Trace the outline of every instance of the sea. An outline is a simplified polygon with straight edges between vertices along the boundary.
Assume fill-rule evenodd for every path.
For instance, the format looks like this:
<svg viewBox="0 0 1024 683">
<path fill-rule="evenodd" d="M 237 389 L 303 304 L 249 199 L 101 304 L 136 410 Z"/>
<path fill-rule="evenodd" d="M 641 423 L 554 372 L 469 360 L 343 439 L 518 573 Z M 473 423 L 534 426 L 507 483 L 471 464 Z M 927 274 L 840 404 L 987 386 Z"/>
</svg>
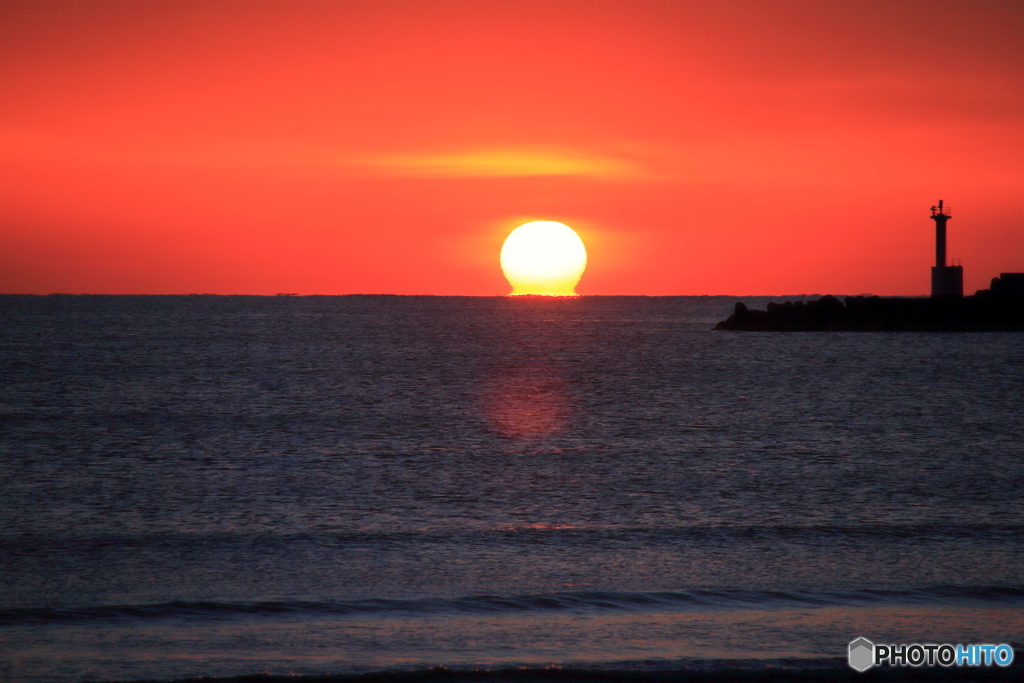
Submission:
<svg viewBox="0 0 1024 683">
<path fill-rule="evenodd" d="M 127 681 L 330 674 L 338 680 L 502 674 L 577 680 L 671 678 L 737 680 L 737 672 L 789 672 L 798 677 L 866 680 L 890 666 L 858 674 L 847 663 L 848 644 L 861 636 L 877 644 L 1007 644 L 1024 660 L 1024 333 L 715 332 L 739 299 L 753 309 L 786 297 L 87 296 L 0 296 L 0 683 Z M 1010 669 L 974 667 L 978 678 Z"/>
</svg>

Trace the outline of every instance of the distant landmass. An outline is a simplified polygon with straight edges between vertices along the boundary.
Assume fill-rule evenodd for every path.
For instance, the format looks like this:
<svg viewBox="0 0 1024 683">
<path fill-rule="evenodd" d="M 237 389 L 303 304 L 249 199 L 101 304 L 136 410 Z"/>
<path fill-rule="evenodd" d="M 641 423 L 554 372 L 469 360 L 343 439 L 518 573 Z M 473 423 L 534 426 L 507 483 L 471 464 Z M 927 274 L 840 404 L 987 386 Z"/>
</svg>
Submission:
<svg viewBox="0 0 1024 683">
<path fill-rule="evenodd" d="M 830 295 L 806 302 L 768 303 L 766 311 L 748 309 L 742 302 L 737 302 L 734 314 L 716 325 L 717 330 L 753 331 L 1024 331 L 1024 273 L 1004 273 L 992 281 L 991 289 L 981 290 L 971 297 L 949 297 L 912 298 L 865 296 L 846 297 L 842 300 Z"/>
</svg>

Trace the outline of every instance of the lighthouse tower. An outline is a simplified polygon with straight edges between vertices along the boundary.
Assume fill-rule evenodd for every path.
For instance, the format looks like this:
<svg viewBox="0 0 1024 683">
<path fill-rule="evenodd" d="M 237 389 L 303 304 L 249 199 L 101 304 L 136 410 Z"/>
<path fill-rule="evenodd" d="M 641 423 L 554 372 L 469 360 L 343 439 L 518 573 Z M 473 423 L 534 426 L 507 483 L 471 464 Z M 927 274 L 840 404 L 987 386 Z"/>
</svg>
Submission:
<svg viewBox="0 0 1024 683">
<path fill-rule="evenodd" d="M 949 210 L 943 206 L 943 200 L 939 200 L 938 206 L 931 207 L 931 218 L 936 224 L 936 263 L 932 270 L 932 297 L 963 297 L 963 270 L 961 265 L 951 266 L 946 266 L 946 223 L 951 217 Z"/>
</svg>

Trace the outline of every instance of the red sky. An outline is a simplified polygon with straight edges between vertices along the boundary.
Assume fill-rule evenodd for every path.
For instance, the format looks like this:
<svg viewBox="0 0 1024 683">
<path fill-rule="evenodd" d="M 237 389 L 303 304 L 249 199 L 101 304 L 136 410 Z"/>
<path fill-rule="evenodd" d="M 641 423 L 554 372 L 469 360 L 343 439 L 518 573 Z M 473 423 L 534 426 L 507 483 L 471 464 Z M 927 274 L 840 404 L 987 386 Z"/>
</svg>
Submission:
<svg viewBox="0 0 1024 683">
<path fill-rule="evenodd" d="M 497 262 L 500 246 L 510 229 L 527 220 L 558 220 L 576 228 L 587 245 L 591 262 L 577 290 L 583 294 L 926 294 L 935 240 L 928 209 L 942 197 L 951 208 L 949 256 L 961 259 L 970 293 L 999 273 L 1024 268 L 1024 3 L 904 0 L 832 2 L 468 1 L 103 2 L 27 0 L 0 4 L 0 293 L 369 293 L 494 295 L 509 292 Z"/>
</svg>

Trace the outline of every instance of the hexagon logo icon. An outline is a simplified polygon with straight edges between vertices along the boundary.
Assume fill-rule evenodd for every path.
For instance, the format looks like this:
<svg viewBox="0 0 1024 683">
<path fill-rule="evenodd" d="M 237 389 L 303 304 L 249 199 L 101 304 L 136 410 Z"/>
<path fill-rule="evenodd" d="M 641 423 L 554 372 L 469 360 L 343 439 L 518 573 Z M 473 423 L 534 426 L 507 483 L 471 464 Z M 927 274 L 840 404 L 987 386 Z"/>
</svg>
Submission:
<svg viewBox="0 0 1024 683">
<path fill-rule="evenodd" d="M 859 672 L 863 672 L 873 666 L 874 652 L 874 644 L 865 638 L 860 637 L 849 643 L 848 662 L 851 667 Z"/>
</svg>

